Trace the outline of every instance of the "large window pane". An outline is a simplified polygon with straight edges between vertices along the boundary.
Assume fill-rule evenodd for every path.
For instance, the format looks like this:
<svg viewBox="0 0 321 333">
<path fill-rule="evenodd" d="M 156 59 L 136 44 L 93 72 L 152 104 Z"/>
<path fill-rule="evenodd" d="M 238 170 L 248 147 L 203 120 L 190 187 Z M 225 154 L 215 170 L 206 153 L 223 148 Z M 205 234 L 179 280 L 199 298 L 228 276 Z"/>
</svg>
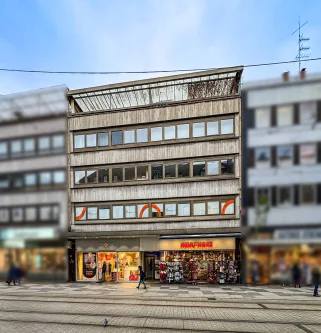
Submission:
<svg viewBox="0 0 321 333">
<path fill-rule="evenodd" d="M 207 202 L 208 214 L 211 215 L 216 215 L 220 214 L 220 202 L 218 201 L 209 201 Z"/>
<path fill-rule="evenodd" d="M 95 147 L 97 145 L 96 138 L 96 134 L 87 134 L 86 137 L 86 147 Z"/>
<path fill-rule="evenodd" d="M 161 217 L 164 216 L 164 205 L 161 203 L 153 203 L 152 206 L 152 216 L 153 218 L 157 217 Z"/>
<path fill-rule="evenodd" d="M 193 177 L 204 176 L 205 176 L 205 162 L 193 162 Z"/>
<path fill-rule="evenodd" d="M 110 219 L 110 208 L 108 207 L 100 207 L 99 210 L 99 219 Z"/>
<path fill-rule="evenodd" d="M 119 145 L 123 144 L 123 135 L 122 131 L 113 131 L 112 134 L 112 145 Z"/>
<path fill-rule="evenodd" d="M 175 126 L 168 126 L 164 127 L 164 139 L 167 140 L 171 140 L 176 138 L 175 130 Z"/>
<path fill-rule="evenodd" d="M 8 189 L 9 187 L 9 176 L 5 175 L 0 175 L 0 189 Z"/>
<path fill-rule="evenodd" d="M 235 213 L 234 210 L 234 200 L 229 200 L 225 201 L 222 201 L 221 204 L 221 213 L 226 215 L 230 214 L 234 214 Z"/>
<path fill-rule="evenodd" d="M 314 143 L 310 144 L 301 144 L 300 147 L 300 164 L 303 165 L 311 165 L 316 164 L 316 144 Z"/>
<path fill-rule="evenodd" d="M 20 140 L 15 140 L 11 142 L 11 154 L 14 156 L 21 156 L 22 150 L 22 141 Z"/>
<path fill-rule="evenodd" d="M 221 170 L 222 174 L 234 174 L 234 160 L 232 159 L 228 159 L 226 160 L 222 160 L 221 163 Z"/>
<path fill-rule="evenodd" d="M 292 165 L 293 155 L 293 151 L 292 146 L 281 146 L 277 147 L 277 155 L 278 165 L 281 166 L 287 166 Z"/>
<path fill-rule="evenodd" d="M 53 180 L 55 184 L 61 184 L 65 183 L 65 171 L 54 171 L 53 176 Z"/>
<path fill-rule="evenodd" d="M 188 162 L 184 162 L 186 163 L 182 163 L 178 164 L 178 177 L 187 177 L 191 176 L 189 175 L 190 163 Z"/>
<path fill-rule="evenodd" d="M 123 206 L 114 206 L 112 207 L 113 209 L 113 219 L 120 219 L 124 217 L 124 211 Z"/>
<path fill-rule="evenodd" d="M 290 187 L 279 187 L 279 205 L 283 206 L 284 205 L 292 205 L 292 188 Z"/>
<path fill-rule="evenodd" d="M 149 179 L 148 170 L 148 166 L 138 166 L 137 169 L 137 180 L 147 180 Z"/>
<path fill-rule="evenodd" d="M 30 139 L 26 139 L 23 141 L 24 149 L 24 154 L 27 155 L 33 155 L 35 152 L 35 139 L 33 138 L 28 138 Z"/>
<path fill-rule="evenodd" d="M 108 183 L 109 181 L 109 170 L 107 169 L 100 169 L 98 170 L 99 178 L 99 183 Z"/>
<path fill-rule="evenodd" d="M 255 128 L 265 128 L 270 127 L 271 115 L 270 111 L 271 112 L 270 108 L 260 108 L 255 110 Z"/>
<path fill-rule="evenodd" d="M 51 206 L 43 206 L 41 207 L 40 208 L 40 220 L 43 221 L 48 221 L 52 219 L 52 214 L 51 216 L 52 208 Z"/>
<path fill-rule="evenodd" d="M 210 175 L 218 175 L 219 173 L 219 161 L 208 161 L 207 164 L 207 174 Z"/>
<path fill-rule="evenodd" d="M 59 205 L 54 205 L 53 207 L 52 205 L 52 210 L 51 215 L 52 213 L 52 219 L 53 221 L 57 221 L 59 220 L 60 212 Z"/>
<path fill-rule="evenodd" d="M 54 135 L 52 138 L 52 145 L 54 149 L 64 148 L 65 144 L 65 136 L 61 134 L 57 135 Z"/>
<path fill-rule="evenodd" d="M 178 216 L 190 216 L 190 203 L 178 203 Z"/>
<path fill-rule="evenodd" d="M 315 189 L 316 189 L 314 184 L 309 184 L 305 185 L 301 185 L 301 204 L 314 204 L 316 201 Z"/>
<path fill-rule="evenodd" d="M 165 204 L 165 215 L 168 216 L 176 216 L 176 204 L 174 203 L 167 203 L 169 204 Z"/>
<path fill-rule="evenodd" d="M 8 208 L 0 208 L 0 223 L 8 223 L 10 218 L 10 212 Z"/>
<path fill-rule="evenodd" d="M 97 170 L 90 170 L 86 171 L 87 175 L 87 183 L 97 183 Z"/>
<path fill-rule="evenodd" d="M 24 212 L 23 208 L 19 207 L 14 207 L 16 208 L 12 208 L 12 218 L 13 222 L 22 222 L 24 219 Z"/>
<path fill-rule="evenodd" d="M 144 129 L 137 129 L 136 132 L 136 141 L 137 143 L 141 143 L 148 142 L 148 129 L 146 128 L 142 128 Z"/>
<path fill-rule="evenodd" d="M 4 159 L 8 157 L 8 146 L 7 142 L 0 142 L 0 159 Z"/>
<path fill-rule="evenodd" d="M 76 207 L 75 212 L 75 220 L 77 221 L 81 221 L 86 220 L 87 216 L 86 211 L 86 207 Z"/>
<path fill-rule="evenodd" d="M 50 137 L 45 136 L 47 137 L 42 137 L 38 138 L 38 145 L 39 153 L 44 153 L 49 151 L 51 146 L 50 145 Z M 75 148 L 77 148 L 76 145 L 76 141 L 75 142 Z M 74 136 L 75 140 L 76 140 L 76 136 L 75 137 Z"/>
<path fill-rule="evenodd" d="M 74 148 L 78 149 L 80 148 L 84 148 L 85 146 L 85 136 L 83 135 L 75 135 L 74 138 Z"/>
<path fill-rule="evenodd" d="M 108 146 L 109 142 L 108 144 L 109 139 L 108 136 L 108 132 L 101 132 L 103 133 L 98 133 L 98 145 L 99 147 Z"/>
<path fill-rule="evenodd" d="M 201 137 L 205 136 L 205 124 L 204 122 L 200 122 L 198 123 L 193 123 L 193 137 Z"/>
<path fill-rule="evenodd" d="M 177 177 L 176 176 L 176 166 L 175 164 L 173 165 L 165 165 L 165 178 Z"/>
<path fill-rule="evenodd" d="M 258 168 L 265 168 L 270 166 L 270 161 L 271 155 L 270 148 L 268 147 L 264 147 L 262 148 L 256 148 L 255 151 L 255 166 Z"/>
<path fill-rule="evenodd" d="M 197 216 L 206 215 L 206 206 L 205 202 L 201 203 L 194 203 L 193 206 L 193 215 Z"/>
<path fill-rule="evenodd" d="M 25 209 L 25 213 L 26 221 L 33 222 L 35 222 L 37 219 L 37 211 L 36 207 L 28 207 L 26 208 Z"/>
<path fill-rule="evenodd" d="M 130 168 L 125 168 L 125 179 L 126 181 L 130 181 L 135 180 L 135 167 L 128 167 Z"/>
<path fill-rule="evenodd" d="M 163 165 L 152 165 L 152 179 L 162 179 L 163 177 Z"/>
<path fill-rule="evenodd" d="M 29 173 L 31 174 L 26 174 L 25 177 L 25 186 L 35 186 L 37 185 L 36 174 L 34 173 Z"/>
<path fill-rule="evenodd" d="M 293 124 L 293 106 L 291 105 L 284 105 L 282 106 L 278 106 L 277 109 L 277 125 L 280 126 L 289 126 Z"/>
<path fill-rule="evenodd" d="M 112 171 L 112 181 L 115 182 L 122 182 L 123 180 L 123 169 L 121 168 L 113 168 Z"/>
<path fill-rule="evenodd" d="M 148 218 L 149 216 L 149 204 L 141 204 L 137 206 L 138 212 L 138 217 L 141 218 Z"/>
<path fill-rule="evenodd" d="M 43 185 L 47 185 L 51 183 L 51 173 L 49 172 L 41 172 L 39 177 L 40 181 L 40 184 Z"/>
<path fill-rule="evenodd" d="M 313 102 L 308 102 L 300 103 L 300 107 L 299 105 L 300 111 L 300 123 L 303 124 L 313 124 L 315 121 L 317 113 L 317 102 L 315 101 L 311 101 Z"/>
<path fill-rule="evenodd" d="M 22 188 L 24 184 L 24 175 L 20 174 L 21 175 L 15 175 L 13 179 L 13 187 L 16 188 Z M 1 188 L 1 184 L 0 186 Z"/>
<path fill-rule="evenodd" d="M 128 218 L 136 218 L 136 205 L 126 205 L 125 208 L 125 217 Z"/>
<path fill-rule="evenodd" d="M 221 134 L 233 134 L 234 132 L 234 120 L 232 119 L 227 119 L 225 120 L 221 120 Z"/>
<path fill-rule="evenodd" d="M 97 207 L 88 207 L 87 209 L 88 219 L 96 219 L 98 218 L 97 213 Z"/>
<path fill-rule="evenodd" d="M 162 132 L 162 127 L 153 127 L 155 128 L 151 128 L 151 141 L 161 141 L 163 139 Z"/>
<path fill-rule="evenodd" d="M 182 125 L 177 125 L 177 139 L 180 139 L 189 138 L 189 133 L 190 129 L 189 124 L 180 124 Z"/>
<path fill-rule="evenodd" d="M 219 133 L 219 126 L 218 121 L 214 121 L 210 122 L 207 122 L 207 136 L 214 135 L 218 135 Z"/>
<path fill-rule="evenodd" d="M 135 130 L 127 130 L 129 131 L 124 131 L 124 144 L 136 143 L 135 142 Z"/>
<path fill-rule="evenodd" d="M 85 184 L 85 171 L 75 171 L 75 184 Z"/>
</svg>

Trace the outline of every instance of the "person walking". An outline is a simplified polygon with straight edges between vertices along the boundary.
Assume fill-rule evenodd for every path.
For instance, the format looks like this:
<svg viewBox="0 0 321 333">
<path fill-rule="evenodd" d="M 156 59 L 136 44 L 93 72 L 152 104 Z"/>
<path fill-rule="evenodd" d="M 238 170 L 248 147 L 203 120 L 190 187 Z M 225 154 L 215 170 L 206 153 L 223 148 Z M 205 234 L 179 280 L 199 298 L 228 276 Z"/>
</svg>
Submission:
<svg viewBox="0 0 321 333">
<path fill-rule="evenodd" d="M 312 271 L 312 280 L 314 287 L 314 296 L 316 297 L 320 297 L 318 293 L 318 289 L 320 281 L 321 273 L 320 275 L 320 270 L 318 266 L 319 265 L 315 265 Z"/>
<path fill-rule="evenodd" d="M 300 289 L 301 287 L 301 281 L 300 283 L 301 277 L 301 271 L 298 263 L 295 263 L 292 268 L 292 274 L 293 284 L 296 289 L 297 284 L 298 285 Z"/>
<path fill-rule="evenodd" d="M 106 268 L 107 270 L 106 262 L 104 261 L 102 268 L 102 282 L 106 281 L 105 280 Z"/>
<path fill-rule="evenodd" d="M 141 283 L 145 284 L 144 285 L 144 289 L 146 289 L 145 278 L 145 272 L 143 270 L 142 266 L 138 266 L 140 273 L 139 272 L 140 278 L 139 283 L 137 287 L 135 288 L 139 289 Z"/>
</svg>

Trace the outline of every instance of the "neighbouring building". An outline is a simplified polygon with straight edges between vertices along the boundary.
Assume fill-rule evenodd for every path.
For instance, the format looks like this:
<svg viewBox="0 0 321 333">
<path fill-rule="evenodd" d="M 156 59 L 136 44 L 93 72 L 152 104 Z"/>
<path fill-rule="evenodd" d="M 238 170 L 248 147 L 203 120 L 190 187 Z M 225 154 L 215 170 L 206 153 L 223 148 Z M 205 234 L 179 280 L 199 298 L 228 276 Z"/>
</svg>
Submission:
<svg viewBox="0 0 321 333">
<path fill-rule="evenodd" d="M 311 266 L 314 254 L 321 254 L 321 75 L 306 76 L 305 69 L 298 76 L 292 78 L 285 72 L 282 79 L 269 81 L 250 83 L 243 87 L 243 141 L 244 161 L 242 182 L 243 186 L 244 222 L 247 227 L 247 281 L 250 282 L 253 264 L 259 263 L 260 283 L 291 283 L 291 266 L 296 262 L 300 263 L 302 270 L 302 283 L 307 284 L 311 283 Z"/>
<path fill-rule="evenodd" d="M 11 263 L 18 264 L 27 274 L 28 279 L 66 280 L 67 272 L 67 200 L 66 169 L 67 161 L 65 144 L 67 125 L 66 109 L 67 111 L 66 86 L 58 86 L 21 93 L 0 96 L 0 275 L 4 278 Z"/>
<path fill-rule="evenodd" d="M 199 72 L 68 91 L 69 109 L 68 116 L 69 244 L 70 279 L 80 281 L 96 281 L 101 278 L 102 264 L 106 263 L 106 279 L 110 281 L 136 281 L 138 277 L 138 266 L 143 265 L 148 279 L 166 281 L 191 281 L 200 280 L 212 282 L 231 283 L 238 281 L 240 266 L 241 133 L 241 102 L 240 83 L 243 67 L 226 69 Z"/>
</svg>

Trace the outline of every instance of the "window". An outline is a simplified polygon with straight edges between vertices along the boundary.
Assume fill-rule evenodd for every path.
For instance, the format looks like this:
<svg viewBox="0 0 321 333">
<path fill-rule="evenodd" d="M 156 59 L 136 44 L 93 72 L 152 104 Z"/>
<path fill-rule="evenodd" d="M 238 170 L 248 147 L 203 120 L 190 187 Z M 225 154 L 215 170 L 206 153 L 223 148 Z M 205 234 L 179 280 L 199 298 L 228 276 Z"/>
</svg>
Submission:
<svg viewBox="0 0 321 333">
<path fill-rule="evenodd" d="M 123 169 L 121 168 L 113 168 L 112 171 L 112 178 L 113 182 L 122 182 L 123 180 Z"/>
<path fill-rule="evenodd" d="M 308 185 L 301 185 L 301 204 L 314 204 L 316 201 L 316 190 L 315 185 L 311 184 L 306 184 Z"/>
<path fill-rule="evenodd" d="M 271 126 L 271 112 L 270 108 L 266 107 L 268 108 L 259 108 L 255 110 L 255 128 L 267 128 Z"/>
<path fill-rule="evenodd" d="M 311 165 L 316 164 L 316 144 L 314 143 L 310 144 L 301 144 L 300 147 L 300 164 L 303 165 Z"/>
<path fill-rule="evenodd" d="M 136 132 L 136 141 L 137 143 L 141 143 L 148 142 L 148 129 L 146 128 L 142 128 L 144 129 L 137 129 Z"/>
<path fill-rule="evenodd" d="M 101 147 L 108 146 L 109 143 L 108 132 L 101 132 L 103 133 L 98 133 L 98 146 Z"/>
<path fill-rule="evenodd" d="M 7 142 L 0 142 L 0 159 L 3 159 L 8 157 L 8 147 Z"/>
<path fill-rule="evenodd" d="M 109 181 L 109 170 L 107 169 L 99 169 L 98 171 L 99 183 L 108 183 Z"/>
<path fill-rule="evenodd" d="M 75 135 L 74 138 L 74 148 L 77 149 L 84 148 L 85 146 L 85 136 L 83 135 Z"/>
<path fill-rule="evenodd" d="M 15 189 L 22 188 L 24 184 L 24 176 L 22 175 L 15 175 L 13 178 L 13 186 Z M 1 188 L 1 184 L 0 186 Z"/>
<path fill-rule="evenodd" d="M 43 221 L 48 221 L 52 219 L 52 214 L 51 216 L 52 208 L 51 206 L 41 206 L 40 209 L 40 220 Z"/>
<path fill-rule="evenodd" d="M 188 202 L 186 203 L 178 203 L 178 216 L 190 216 L 190 203 Z"/>
<path fill-rule="evenodd" d="M 9 209 L 7 208 L 0 208 L 0 223 L 7 223 L 9 222 L 10 214 Z"/>
<path fill-rule="evenodd" d="M 135 167 L 128 167 L 130 168 L 125 168 L 125 181 L 128 181 L 135 180 L 136 176 L 135 178 Z"/>
<path fill-rule="evenodd" d="M 208 214 L 211 215 L 216 215 L 220 214 L 220 202 L 218 201 L 208 201 L 207 204 Z"/>
<path fill-rule="evenodd" d="M 35 173 L 31 173 L 29 174 L 25 174 L 25 185 L 28 186 L 32 187 L 37 185 L 36 176 L 36 174 Z"/>
<path fill-rule="evenodd" d="M 287 205 L 291 205 L 292 203 L 292 188 L 290 187 L 279 187 L 279 204 L 280 206 Z"/>
<path fill-rule="evenodd" d="M 24 219 L 24 212 L 23 208 L 19 207 L 14 207 L 16 208 L 12 208 L 12 220 L 15 222 L 22 222 Z"/>
<path fill-rule="evenodd" d="M 23 142 L 24 148 L 24 154 L 28 156 L 33 155 L 35 152 L 35 139 L 31 138 L 27 139 L 26 138 Z"/>
<path fill-rule="evenodd" d="M 58 221 L 59 220 L 60 210 L 59 212 L 59 207 L 58 205 L 54 205 L 53 207 L 52 205 L 52 213 L 51 211 L 52 216 L 52 220 L 54 221 Z"/>
<path fill-rule="evenodd" d="M 256 193 L 256 205 L 259 206 L 269 206 L 270 202 L 270 192 L 269 188 L 257 188 Z"/>
<path fill-rule="evenodd" d="M 182 163 L 178 164 L 178 177 L 189 177 L 190 175 L 190 163 L 188 162 L 184 162 L 186 163 Z"/>
<path fill-rule="evenodd" d="M 75 212 L 75 216 L 76 214 L 75 220 L 79 221 L 86 220 L 86 207 L 76 207 Z"/>
<path fill-rule="evenodd" d="M 174 203 L 167 203 L 169 204 L 165 204 L 165 215 L 168 216 L 176 216 L 176 204 Z"/>
<path fill-rule="evenodd" d="M 136 205 L 126 205 L 125 208 L 125 217 L 128 218 L 136 218 Z"/>
<path fill-rule="evenodd" d="M 149 216 L 149 204 L 139 204 L 138 206 L 137 204 L 138 213 L 138 217 L 141 218 L 148 218 Z"/>
<path fill-rule="evenodd" d="M 152 206 L 152 216 L 153 218 L 162 217 L 164 216 L 164 204 L 162 203 L 153 203 Z"/>
<path fill-rule="evenodd" d="M 75 184 L 85 184 L 85 171 L 75 171 Z"/>
<path fill-rule="evenodd" d="M 193 137 L 201 137 L 205 136 L 205 124 L 204 122 L 200 122 L 198 123 L 193 123 Z"/>
<path fill-rule="evenodd" d="M 51 173 L 49 172 L 41 172 L 39 177 L 40 181 L 40 184 L 43 185 L 47 185 L 51 183 Z"/>
<path fill-rule="evenodd" d="M 137 180 L 148 180 L 149 178 L 148 166 L 137 166 Z"/>
<path fill-rule="evenodd" d="M 193 206 L 193 215 L 197 216 L 206 215 L 206 207 L 205 202 L 201 202 L 203 203 L 194 203 Z"/>
<path fill-rule="evenodd" d="M 3 177 L 1 174 L 0 179 L 0 189 L 8 189 L 9 187 L 9 177 L 7 175 L 3 175 Z"/>
<path fill-rule="evenodd" d="M 87 178 L 87 183 L 97 183 L 97 170 L 88 170 L 87 172 L 86 170 Z"/>
<path fill-rule="evenodd" d="M 162 179 L 163 177 L 163 165 L 152 165 L 152 179 Z"/>
<path fill-rule="evenodd" d="M 65 144 L 65 136 L 61 134 L 57 135 L 54 135 L 52 138 L 52 145 L 54 149 L 57 149 L 64 148 Z"/>
<path fill-rule="evenodd" d="M 164 139 L 167 140 L 172 140 L 176 138 L 176 127 L 174 126 L 168 126 L 164 127 Z"/>
<path fill-rule="evenodd" d="M 189 138 L 190 135 L 189 130 L 190 132 L 190 128 L 189 124 L 180 124 L 182 125 L 177 125 L 177 139 L 182 139 Z"/>
<path fill-rule="evenodd" d="M 54 171 L 53 174 L 53 178 L 54 184 L 64 184 L 65 182 L 65 171 Z"/>
<path fill-rule="evenodd" d="M 300 123 L 303 124 L 314 124 L 312 123 L 316 122 L 317 116 L 317 102 L 313 101 L 312 102 L 308 102 L 300 103 L 299 109 L 300 113 Z"/>
<path fill-rule="evenodd" d="M 97 207 L 88 207 L 87 209 L 88 219 L 97 219 L 98 215 L 97 217 Z"/>
<path fill-rule="evenodd" d="M 213 121 L 211 122 L 207 122 L 207 136 L 213 135 L 217 135 L 219 134 L 219 130 L 218 121 Z"/>
<path fill-rule="evenodd" d="M 51 150 L 50 149 L 50 137 L 40 137 L 38 140 L 38 148 L 40 152 L 41 153 L 45 151 Z M 77 148 L 76 145 L 75 148 Z M 76 139 L 76 136 L 75 137 Z"/>
<path fill-rule="evenodd" d="M 172 178 L 176 177 L 176 166 L 175 164 L 173 165 L 165 165 L 165 178 Z"/>
<path fill-rule="evenodd" d="M 219 173 L 219 161 L 208 161 L 207 164 L 207 175 L 218 175 Z"/>
<path fill-rule="evenodd" d="M 124 144 L 136 143 L 135 142 L 135 130 L 127 130 L 129 131 L 124 131 Z"/>
<path fill-rule="evenodd" d="M 225 215 L 234 214 L 234 200 L 228 200 L 226 201 L 222 201 L 221 204 L 221 214 Z"/>
<path fill-rule="evenodd" d="M 193 177 L 204 176 L 205 176 L 205 162 L 193 162 Z"/>
<path fill-rule="evenodd" d="M 112 145 L 121 145 L 123 142 L 123 135 L 122 131 L 112 131 Z"/>
<path fill-rule="evenodd" d="M 20 156 L 22 152 L 22 141 L 20 140 L 15 140 L 11 142 L 11 152 L 12 156 Z"/>
<path fill-rule="evenodd" d="M 97 145 L 96 138 L 96 134 L 87 134 L 86 137 L 86 147 L 95 147 Z"/>
<path fill-rule="evenodd" d="M 293 124 L 293 106 L 291 105 L 284 105 L 282 106 L 278 106 L 277 109 L 277 125 L 280 126 L 289 126 Z"/>
<path fill-rule="evenodd" d="M 225 120 L 221 120 L 221 134 L 233 134 L 234 132 L 234 119 L 227 119 Z"/>
<path fill-rule="evenodd" d="M 163 137 L 162 132 L 162 127 L 153 127 L 155 128 L 151 128 L 151 141 L 162 141 Z"/>
<path fill-rule="evenodd" d="M 271 152 L 269 147 L 263 147 L 261 148 L 256 148 L 255 151 L 255 155 L 256 167 L 258 168 L 265 167 L 263 168 L 271 166 L 270 165 Z"/>
<path fill-rule="evenodd" d="M 110 208 L 108 207 L 100 207 L 99 210 L 99 219 L 110 219 Z"/>
<path fill-rule="evenodd" d="M 123 206 L 114 206 L 112 207 L 113 209 L 113 218 L 116 219 L 120 219 L 124 217 Z"/>
<path fill-rule="evenodd" d="M 36 207 L 26 207 L 25 210 L 26 221 L 33 222 L 35 222 L 37 219 L 37 211 Z"/>
<path fill-rule="evenodd" d="M 281 166 L 285 166 L 292 165 L 293 153 L 292 146 L 280 146 L 278 147 L 277 148 L 277 153 L 278 165 Z"/>
<path fill-rule="evenodd" d="M 221 163 L 221 173 L 224 174 L 234 174 L 234 160 L 232 159 L 228 159 L 226 160 L 222 160 Z"/>
</svg>

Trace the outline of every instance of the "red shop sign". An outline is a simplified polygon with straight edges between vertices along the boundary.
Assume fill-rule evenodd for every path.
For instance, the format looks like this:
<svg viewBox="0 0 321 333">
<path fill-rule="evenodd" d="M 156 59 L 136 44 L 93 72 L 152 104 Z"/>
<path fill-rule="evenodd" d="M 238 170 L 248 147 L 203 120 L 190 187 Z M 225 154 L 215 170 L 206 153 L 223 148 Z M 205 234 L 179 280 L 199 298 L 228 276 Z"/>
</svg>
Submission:
<svg viewBox="0 0 321 333">
<path fill-rule="evenodd" d="M 181 242 L 180 247 L 182 249 L 198 249 L 213 248 L 213 242 Z"/>
</svg>

